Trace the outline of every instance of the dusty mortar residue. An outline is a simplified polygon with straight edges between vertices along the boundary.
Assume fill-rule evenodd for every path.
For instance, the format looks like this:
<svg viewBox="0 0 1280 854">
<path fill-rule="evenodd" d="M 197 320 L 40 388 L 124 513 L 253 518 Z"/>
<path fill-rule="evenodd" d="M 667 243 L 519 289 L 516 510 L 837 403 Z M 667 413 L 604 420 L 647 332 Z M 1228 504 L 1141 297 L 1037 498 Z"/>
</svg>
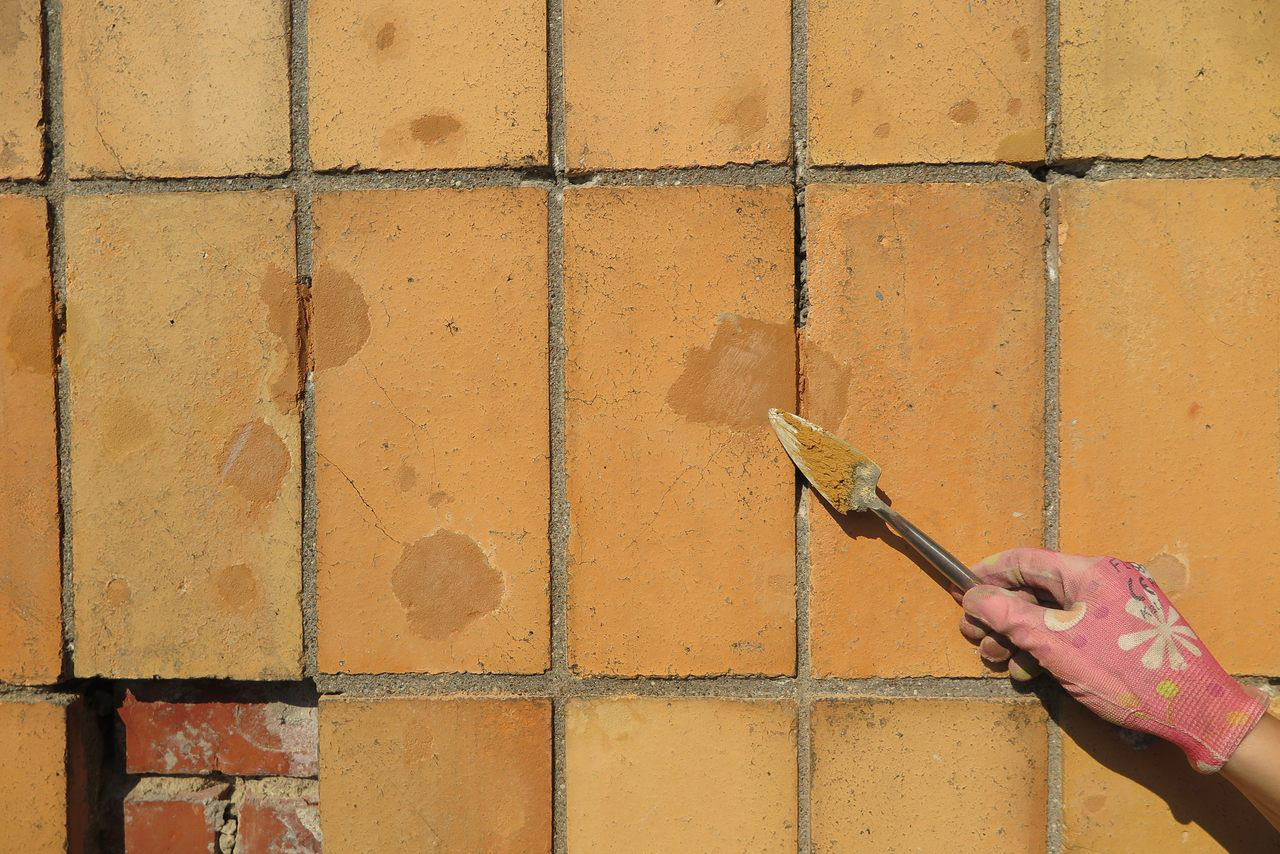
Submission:
<svg viewBox="0 0 1280 854">
<path fill-rule="evenodd" d="M 1144 564 L 1145 567 L 1160 587 L 1167 594 L 1171 596 L 1178 594 L 1186 590 L 1189 582 L 1189 569 L 1185 561 L 1167 552 L 1162 552 Z"/>
<path fill-rule="evenodd" d="M 777 417 L 786 425 L 777 431 L 780 439 L 799 468 L 810 482 L 836 510 L 843 513 L 866 510 L 883 504 L 875 493 L 880 471 L 879 466 L 832 434 L 786 412 L 778 412 Z"/>
<path fill-rule="evenodd" d="M 397 599 L 404 608 L 410 629 L 419 636 L 428 639 L 444 638 L 460 630 L 480 617 L 497 609 L 501 602 L 504 590 L 502 575 L 492 566 L 479 546 L 470 538 L 458 532 L 442 530 L 406 546 L 400 561 L 391 574 L 392 589 Z"/>
<path fill-rule="evenodd" d="M 718 317 L 715 334 L 708 347 L 689 350 L 682 373 L 668 391 L 667 402 L 673 410 L 693 422 L 725 425 L 735 429 L 745 429 L 763 425 L 769 407 L 791 407 L 795 399 L 795 330 L 790 324 L 771 323 L 727 313 Z"/>
</svg>

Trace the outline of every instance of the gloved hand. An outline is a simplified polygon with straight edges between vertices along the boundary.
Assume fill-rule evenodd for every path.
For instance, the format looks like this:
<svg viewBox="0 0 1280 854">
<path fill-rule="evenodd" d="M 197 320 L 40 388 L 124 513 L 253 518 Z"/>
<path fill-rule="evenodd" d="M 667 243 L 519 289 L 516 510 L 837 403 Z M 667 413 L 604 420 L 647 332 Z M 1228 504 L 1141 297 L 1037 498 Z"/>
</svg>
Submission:
<svg viewBox="0 0 1280 854">
<path fill-rule="evenodd" d="M 1267 703 L 1262 693 L 1240 685 L 1224 671 L 1142 566 L 1113 558 L 1072 556 L 1039 549 L 1013 549 L 984 560 L 972 570 L 984 583 L 964 593 L 961 631 L 987 659 L 999 662 L 1010 658 L 1010 643 L 1034 656 L 1077 700 L 1108 721 L 1167 739 L 1182 748 L 1195 769 L 1207 774 L 1219 770 L 1263 714 Z M 1014 678 L 1030 678 L 1016 656 L 1009 667 Z"/>
</svg>

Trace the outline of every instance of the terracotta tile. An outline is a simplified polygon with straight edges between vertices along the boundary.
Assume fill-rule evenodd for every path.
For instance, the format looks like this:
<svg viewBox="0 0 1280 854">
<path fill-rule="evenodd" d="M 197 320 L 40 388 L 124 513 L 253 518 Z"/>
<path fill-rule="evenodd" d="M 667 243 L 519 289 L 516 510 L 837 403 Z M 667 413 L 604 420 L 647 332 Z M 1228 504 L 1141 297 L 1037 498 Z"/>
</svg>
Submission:
<svg viewBox="0 0 1280 854">
<path fill-rule="evenodd" d="M 897 509 L 968 563 L 1013 545 L 1039 545 L 1042 536 L 1044 281 L 1042 189 L 1028 184 L 810 186 L 807 191 L 809 315 L 801 336 L 803 412 L 876 460 L 885 469 L 880 484 Z M 920 566 L 909 547 L 872 516 L 839 517 L 813 495 L 809 506 L 812 585 L 812 658 L 815 674 L 847 677 L 980 674 L 984 671 L 974 650 L 954 629 L 960 612 L 952 599 Z"/>
<path fill-rule="evenodd" d="M 15 683 L 53 683 L 61 670 L 61 630 L 59 517 L 54 378 L 53 297 L 47 243 L 47 209 L 44 199 L 0 195 L 0 341 L 0 433 L 6 440 L 0 447 L 0 494 L 4 510 L 0 517 L 0 554 L 4 567 L 0 593 L 0 680 Z"/>
<path fill-rule="evenodd" d="M 118 712 L 124 734 L 127 773 L 198 774 L 313 776 L 317 773 L 316 709 L 279 702 L 263 703 L 206 702 L 180 703 L 138 700 L 128 690 Z"/>
<path fill-rule="evenodd" d="M 299 317 L 294 269 L 293 200 L 288 193 L 168 193 L 111 197 L 75 196 L 67 199 L 68 307 L 66 346 L 71 391 L 72 531 L 77 675 L 122 678 L 298 678 L 301 649 L 298 352 Z"/>
<path fill-rule="evenodd" d="M 786 0 L 736 0 L 730 3 L 677 1 L 611 4 L 594 0 L 566 0 L 563 5 L 567 156 L 569 170 L 648 168 L 787 161 L 790 153 L 790 5 Z"/>
<path fill-rule="evenodd" d="M 545 192 L 539 189 L 496 188 L 466 191 L 436 190 L 334 194 L 317 198 L 313 336 L 316 367 L 317 529 L 320 667 L 325 672 L 543 671 L 549 663 L 548 558 L 549 475 L 547 229 Z"/>
<path fill-rule="evenodd" d="M 441 4 L 398 0 L 365 6 L 333 0 L 315 0 L 309 4 L 309 41 L 311 156 L 317 168 L 410 169 L 531 165 L 547 163 L 546 4 L 535 0 L 469 1 Z"/>
<path fill-rule="evenodd" d="M 8 0 L 0 9 L 0 178 L 37 178 L 44 172 L 43 95 L 42 60 L 43 48 L 41 6 L 40 0 Z"/>
<path fill-rule="evenodd" d="M 1061 295 L 1061 542 L 1066 551 L 1115 555 L 1145 563 L 1226 669 L 1236 673 L 1280 675 L 1280 644 L 1259 641 L 1275 634 L 1276 602 L 1258 593 L 1280 585 L 1280 547 L 1271 532 L 1280 529 L 1280 499 L 1270 462 L 1280 458 L 1280 423 L 1262 402 L 1280 390 L 1280 315 L 1275 285 L 1280 273 L 1280 180 L 1132 180 L 1063 186 L 1058 197 Z"/>
<path fill-rule="evenodd" d="M 320 785 L 321 823 L 325 848 L 331 851 L 380 851 L 403 850 L 480 851 L 496 854 L 534 854 L 551 851 L 551 703 L 545 699 L 444 698 L 348 699 L 322 698 L 320 708 L 322 773 Z"/>
<path fill-rule="evenodd" d="M 1106 723 L 1069 699 L 1062 710 L 1062 813 L 1064 854 L 1104 851 L 1173 851 L 1201 854 L 1226 851 L 1235 854 L 1261 854 L 1275 851 L 1277 833 L 1247 800 L 1222 776 L 1196 774 L 1179 748 L 1155 738 L 1119 729 Z"/>
<path fill-rule="evenodd" d="M 67 708 L 56 703 L 6 701 L 0 703 L 0 810 L 13 818 L 5 832 L 4 846 L 14 852 L 64 851 L 68 848 Z"/>
<path fill-rule="evenodd" d="M 856 164 L 1043 161 L 1045 148 L 1045 5 L 1031 0 L 967 4 L 920 2 L 881 3 L 870 0 L 817 0 L 809 4 L 808 36 L 809 158 L 815 164 Z"/>
<path fill-rule="evenodd" d="M 794 669 L 794 473 L 766 421 L 769 406 L 794 406 L 792 200 L 789 188 L 705 187 L 572 190 L 565 199 L 566 455 L 570 512 L 568 629 L 571 662 L 580 672 L 622 674 L 792 673 Z"/>
<path fill-rule="evenodd" d="M 1060 7 L 1061 131 L 1064 157 L 1170 158 L 1280 155 L 1280 42 L 1280 9 L 1270 0 L 1240 0 L 1224 6 L 1207 7 L 1192 0 L 1140 0 L 1115 4 L 1104 0 L 1064 0 Z"/>
<path fill-rule="evenodd" d="M 190 0 L 68 0 L 62 4 L 66 164 L 70 177 L 142 175 L 160 177 L 278 174 L 290 166 L 288 55 L 289 5 L 283 0 L 224 0 L 215 4 Z"/>
<path fill-rule="evenodd" d="M 795 708 L 788 702 L 698 698 L 680 699 L 615 697 L 569 700 L 567 708 L 566 741 L 567 837 L 569 852 L 611 851 L 617 853 L 658 851 L 737 852 L 793 852 L 797 850 L 797 789 Z"/>
<path fill-rule="evenodd" d="M 1016 854 L 1045 850 L 1047 821 L 1047 718 L 1039 702 L 895 698 L 818 702 L 813 711 L 812 839 L 817 854 L 860 851 L 907 852 L 962 850 Z"/>
</svg>

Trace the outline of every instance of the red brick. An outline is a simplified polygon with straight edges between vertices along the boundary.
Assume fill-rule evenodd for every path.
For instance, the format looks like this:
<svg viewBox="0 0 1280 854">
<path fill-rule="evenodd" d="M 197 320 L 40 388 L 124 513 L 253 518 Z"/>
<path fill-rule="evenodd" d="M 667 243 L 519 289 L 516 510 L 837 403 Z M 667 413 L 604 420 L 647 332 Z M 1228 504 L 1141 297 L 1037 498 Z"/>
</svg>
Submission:
<svg viewBox="0 0 1280 854">
<path fill-rule="evenodd" d="M 125 851 L 130 854 L 215 854 L 226 811 L 230 802 L 225 798 L 228 788 L 227 784 L 191 779 L 142 778 L 125 797 L 123 805 Z"/>
<path fill-rule="evenodd" d="M 126 738 L 126 770 L 131 773 L 200 774 L 311 776 L 318 772 L 316 709 L 282 703 L 233 703 L 221 702 L 189 703 L 139 702 L 129 691 L 119 711 Z"/>
<path fill-rule="evenodd" d="M 44 163 L 43 116 L 42 33 L 41 0 L 9 0 L 0 7 L 0 178 L 37 178 L 43 171 Z"/>
<path fill-rule="evenodd" d="M 1061 303 L 1061 542 L 1064 550 L 1085 554 L 1113 554 L 1145 564 L 1223 666 L 1235 674 L 1280 675 L 1280 646 L 1274 636 L 1280 609 L 1271 593 L 1280 585 L 1280 499 L 1274 462 L 1280 458 L 1280 424 L 1274 405 L 1280 384 L 1280 228 L 1280 180 L 1223 179 L 1070 182 L 1056 190 Z"/>
<path fill-rule="evenodd" d="M 0 585 L 0 680 L 24 684 L 47 684 L 57 680 L 61 667 L 60 557 L 54 371 L 53 296 L 47 246 L 47 211 L 44 199 L 0 196 L 0 433 L 5 438 L 0 447 L 0 556 L 4 575 Z"/>
<path fill-rule="evenodd" d="M 546 192 L 532 187 L 336 193 L 315 199 L 315 274 L 312 288 L 316 402 L 318 659 L 323 672 L 542 672 L 549 663 L 549 432 L 547 362 Z"/>
<path fill-rule="evenodd" d="M 810 311 L 801 338 L 804 413 L 875 459 L 884 469 L 881 485 L 899 511 L 970 563 L 1012 545 L 1040 545 L 1043 507 L 1044 191 L 1038 184 L 810 185 L 807 194 Z M 837 515 L 814 496 L 810 502 L 813 666 L 816 675 L 850 677 L 977 675 L 985 672 L 973 648 L 954 629 L 960 610 L 905 544 L 869 514 Z"/>
<path fill-rule="evenodd" d="M 321 851 L 318 805 L 318 795 L 314 781 L 248 781 L 242 784 L 246 791 L 237 811 L 236 854 L 310 854 Z"/>
<path fill-rule="evenodd" d="M 572 666 L 589 673 L 681 675 L 728 673 L 788 674 L 794 671 L 794 470 L 766 421 L 769 406 L 793 407 L 796 395 L 793 268 L 793 200 L 789 187 L 700 187 L 571 189 L 565 200 L 566 459 L 570 513 L 568 634 Z"/>
</svg>

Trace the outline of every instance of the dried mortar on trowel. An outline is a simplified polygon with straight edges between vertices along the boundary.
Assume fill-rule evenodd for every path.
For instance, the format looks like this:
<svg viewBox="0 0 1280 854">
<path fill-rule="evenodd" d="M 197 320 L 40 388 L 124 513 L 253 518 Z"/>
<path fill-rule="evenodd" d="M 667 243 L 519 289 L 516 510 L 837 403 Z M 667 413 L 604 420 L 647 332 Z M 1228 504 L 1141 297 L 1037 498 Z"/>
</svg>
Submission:
<svg viewBox="0 0 1280 854">
<path fill-rule="evenodd" d="M 768 416 L 785 449 L 807 479 L 837 511 L 844 513 L 884 508 L 884 502 L 875 494 L 881 469 L 875 462 L 827 430 L 781 410 L 771 409 Z"/>
</svg>

